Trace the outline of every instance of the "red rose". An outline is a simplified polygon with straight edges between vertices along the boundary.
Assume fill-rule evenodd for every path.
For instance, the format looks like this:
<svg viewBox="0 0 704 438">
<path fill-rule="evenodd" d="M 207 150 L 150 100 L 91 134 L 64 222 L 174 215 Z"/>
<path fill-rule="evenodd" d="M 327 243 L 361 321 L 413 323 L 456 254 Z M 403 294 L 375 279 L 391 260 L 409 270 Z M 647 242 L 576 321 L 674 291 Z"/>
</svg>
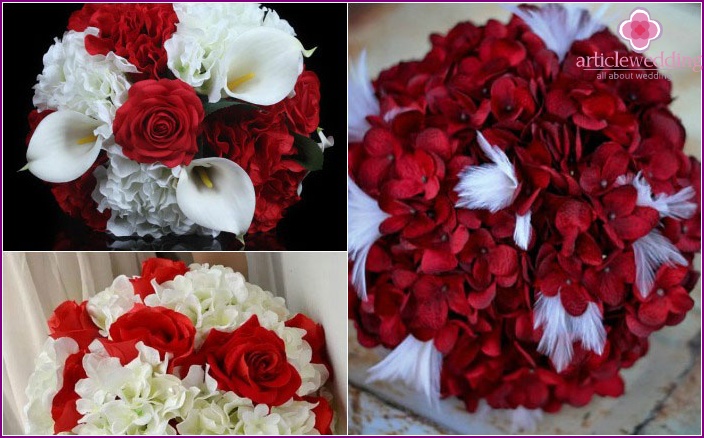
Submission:
<svg viewBox="0 0 704 438">
<path fill-rule="evenodd" d="M 218 383 L 218 388 L 225 391 L 233 391 L 239 396 L 249 398 L 256 404 L 265 404 L 269 406 L 279 406 L 292 398 L 301 385 L 301 378 L 295 367 L 287 361 L 284 341 L 274 332 L 260 326 L 257 316 L 253 315 L 247 322 L 231 333 L 225 333 L 214 329 L 210 331 L 205 341 L 197 353 L 179 364 L 186 373 L 190 365 L 207 363 L 210 367 L 210 374 Z"/>
<path fill-rule="evenodd" d="M 298 78 L 297 82 L 294 89 L 295 95 L 293 98 L 285 100 L 286 111 L 289 119 L 293 125 L 293 130 L 298 133 L 308 135 L 317 129 L 319 125 L 320 99 L 320 83 L 316 74 L 311 71 L 304 71 Z"/>
<path fill-rule="evenodd" d="M 188 165 L 193 157 L 198 151 L 197 136 L 204 117 L 204 110 L 201 102 L 193 88 L 179 80 L 162 79 L 137 82 L 129 89 L 127 101 L 117 110 L 113 126 L 116 143 L 122 146 L 124 154 L 129 158 L 141 163 L 150 163 L 159 162 L 169 167 Z"/>
<path fill-rule="evenodd" d="M 159 284 L 172 280 L 178 275 L 182 275 L 188 272 L 188 268 L 183 261 L 173 261 L 168 259 L 158 258 L 151 258 L 144 261 L 142 265 L 142 273 L 141 277 L 137 277 L 130 279 L 134 289 L 135 294 L 138 294 L 143 299 L 155 292 L 150 281 L 155 280 Z"/>
<path fill-rule="evenodd" d="M 101 341 L 110 355 L 118 358 L 124 366 L 138 356 L 138 352 L 135 346 L 137 342 L 141 341 L 146 345 L 159 351 L 162 358 L 168 353 L 172 354 L 172 361 L 191 354 L 194 345 L 196 329 L 190 319 L 181 313 L 162 307 L 150 307 L 137 304 L 127 313 L 119 317 L 110 327 L 110 340 L 101 337 Z"/>
<path fill-rule="evenodd" d="M 99 35 L 86 35 L 85 42 L 86 50 L 92 55 L 114 53 L 126 59 L 141 72 L 134 75 L 135 81 L 162 78 L 168 73 L 167 64 L 167 55 L 164 44 L 175 31 L 178 18 L 171 4 L 86 4 L 82 9 L 72 14 L 69 21 L 68 30 L 82 31 L 89 27 L 99 28 Z"/>
<path fill-rule="evenodd" d="M 333 416 L 333 410 L 328 400 L 322 397 L 304 397 L 304 400 L 310 403 L 317 403 L 317 405 L 312 411 L 315 415 L 315 424 L 314 428 L 322 435 L 332 435 L 333 433 L 331 427 Z"/>
<path fill-rule="evenodd" d="M 81 350 L 85 350 L 93 340 L 99 336 L 99 329 L 93 322 L 86 308 L 87 300 L 79 304 L 73 301 L 65 301 L 55 309 L 48 321 L 49 330 L 51 338 L 58 339 L 64 337 L 70 337 L 76 342 Z"/>
<path fill-rule="evenodd" d="M 302 329 L 306 331 L 306 335 L 303 336 L 303 340 L 307 342 L 311 346 L 312 352 L 311 363 L 324 364 L 330 373 L 332 373 L 332 368 L 330 365 L 325 345 L 325 332 L 322 325 L 316 323 L 305 315 L 299 313 L 284 323 L 288 327 L 293 327 Z"/>
<path fill-rule="evenodd" d="M 53 398 L 51 412 L 54 423 L 54 431 L 56 435 L 62 432 L 68 432 L 78 425 L 78 421 L 84 416 L 76 410 L 76 401 L 80 398 L 75 391 L 75 386 L 78 381 L 87 377 L 87 375 L 82 363 L 85 352 L 78 352 L 67 357 L 64 364 L 63 379 L 63 384 L 61 388 Z"/>
</svg>

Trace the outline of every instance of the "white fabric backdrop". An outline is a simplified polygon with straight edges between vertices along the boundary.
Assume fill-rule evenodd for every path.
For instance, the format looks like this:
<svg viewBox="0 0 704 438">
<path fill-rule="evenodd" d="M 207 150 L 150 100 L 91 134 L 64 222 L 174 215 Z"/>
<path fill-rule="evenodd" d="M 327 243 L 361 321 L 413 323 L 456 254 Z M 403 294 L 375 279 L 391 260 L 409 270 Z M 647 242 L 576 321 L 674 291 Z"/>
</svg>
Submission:
<svg viewBox="0 0 704 438">
<path fill-rule="evenodd" d="M 3 253 L 3 434 L 23 434 L 23 407 L 26 402 L 25 387 L 34 367 L 34 361 L 48 335 L 46 322 L 56 306 L 66 300 L 82 301 L 107 287 L 117 275 L 139 275 L 143 259 L 153 257 L 155 253 Z M 346 323 L 347 269 L 346 254 L 342 253 L 248 253 L 249 281 L 286 299 L 290 311 L 304 313 L 324 325 L 331 359 L 336 375 L 333 388 L 338 416 L 337 431 L 346 431 L 347 393 L 347 327 Z M 243 271 L 241 255 L 222 253 L 199 253 L 193 257 L 187 253 L 178 253 L 179 257 L 189 262 L 194 258 L 199 262 L 210 261 L 236 267 Z"/>
</svg>

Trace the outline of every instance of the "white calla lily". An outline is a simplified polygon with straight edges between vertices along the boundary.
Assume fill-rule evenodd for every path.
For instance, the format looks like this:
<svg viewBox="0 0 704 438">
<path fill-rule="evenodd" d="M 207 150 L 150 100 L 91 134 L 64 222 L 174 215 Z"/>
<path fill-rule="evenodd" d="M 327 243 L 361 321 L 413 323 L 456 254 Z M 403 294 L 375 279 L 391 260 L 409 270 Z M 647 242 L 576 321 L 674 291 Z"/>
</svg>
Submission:
<svg viewBox="0 0 704 438">
<path fill-rule="evenodd" d="M 293 91 L 298 77 L 302 71 L 304 54 L 308 56 L 299 40 L 286 32 L 273 28 L 259 27 L 244 32 L 232 42 L 231 46 L 222 63 L 220 80 L 225 93 L 230 96 L 256 105 L 272 105 L 281 101 Z M 211 93 L 210 102 L 220 100 L 220 87 L 213 87 L 216 93 Z"/>
<path fill-rule="evenodd" d="M 179 178 L 176 188 L 176 197 L 179 208 L 188 218 L 197 224 L 207 228 L 234 233 L 238 236 L 242 236 L 248 229 L 252 221 L 255 208 L 255 192 L 251 179 L 241 167 L 232 161 L 222 158 L 205 158 L 194 160 L 180 171 Z"/>
<path fill-rule="evenodd" d="M 60 110 L 49 115 L 40 122 L 31 138 L 26 156 L 28 163 L 26 167 L 32 174 L 45 181 L 55 183 L 61 183 L 75 180 L 89 170 L 96 160 L 102 145 L 102 138 L 93 134 L 103 123 L 78 112 L 67 110 Z"/>
</svg>

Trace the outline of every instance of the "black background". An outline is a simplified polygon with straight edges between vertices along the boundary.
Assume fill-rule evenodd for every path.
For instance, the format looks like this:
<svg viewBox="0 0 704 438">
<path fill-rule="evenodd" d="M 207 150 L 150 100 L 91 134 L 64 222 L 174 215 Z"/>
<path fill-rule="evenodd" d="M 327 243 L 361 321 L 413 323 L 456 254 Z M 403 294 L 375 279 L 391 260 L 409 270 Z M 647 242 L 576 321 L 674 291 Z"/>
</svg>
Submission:
<svg viewBox="0 0 704 438">
<path fill-rule="evenodd" d="M 51 193 L 48 185 L 27 172 L 17 172 L 26 162 L 25 140 L 28 130 L 27 116 L 32 109 L 33 86 L 43 67 L 42 57 L 56 38 L 60 38 L 65 31 L 71 12 L 80 8 L 81 4 L 45 4 L 3 4 L 3 128 L 2 137 L 3 171 L 3 250 L 96 250 L 107 249 L 112 240 L 107 234 L 90 231 L 81 221 L 70 218 L 61 211 Z M 326 150 L 323 170 L 308 174 L 303 183 L 302 200 L 287 211 L 276 229 L 269 233 L 247 236 L 247 250 L 346 250 L 346 82 L 347 24 L 345 4 L 312 4 L 267 4 L 293 26 L 299 39 L 306 48 L 317 47 L 315 54 L 306 60 L 306 68 L 315 72 L 319 76 L 321 84 L 321 125 L 327 134 L 335 137 L 335 146 Z M 223 233 L 217 241 L 196 237 L 172 237 L 155 242 L 140 240 L 117 245 L 124 249 L 162 250 L 239 249 L 240 245 L 231 235 Z M 11 23 L 31 23 L 31 28 L 20 37 Z"/>
</svg>

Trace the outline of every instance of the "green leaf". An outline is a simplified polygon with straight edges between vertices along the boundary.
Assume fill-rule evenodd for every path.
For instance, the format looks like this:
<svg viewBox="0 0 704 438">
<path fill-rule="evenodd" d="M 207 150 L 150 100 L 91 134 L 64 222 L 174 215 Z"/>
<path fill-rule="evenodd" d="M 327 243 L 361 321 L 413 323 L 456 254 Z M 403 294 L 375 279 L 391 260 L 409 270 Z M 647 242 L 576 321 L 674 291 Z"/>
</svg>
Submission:
<svg viewBox="0 0 704 438">
<path fill-rule="evenodd" d="M 226 108 L 233 106 L 241 106 L 245 109 L 251 109 L 256 110 L 260 108 L 258 106 L 245 102 L 225 99 L 221 99 L 220 101 L 213 103 L 207 102 L 203 102 L 203 106 L 205 111 L 205 117 L 207 117 L 213 113 Z"/>
<path fill-rule="evenodd" d="M 293 133 L 294 141 L 294 146 L 299 151 L 295 158 L 297 162 L 298 162 L 310 171 L 314 171 L 322 169 L 323 165 L 323 152 L 315 141 L 308 137 L 297 133 Z"/>
</svg>

